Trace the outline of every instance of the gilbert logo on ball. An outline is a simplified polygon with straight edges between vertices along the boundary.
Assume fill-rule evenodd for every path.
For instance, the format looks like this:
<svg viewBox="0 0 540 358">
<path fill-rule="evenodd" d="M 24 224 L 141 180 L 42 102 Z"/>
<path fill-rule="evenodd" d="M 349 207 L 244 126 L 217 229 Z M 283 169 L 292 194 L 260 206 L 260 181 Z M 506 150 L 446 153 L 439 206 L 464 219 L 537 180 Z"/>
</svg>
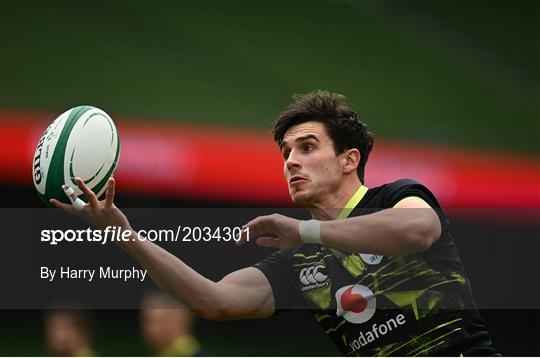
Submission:
<svg viewBox="0 0 540 358">
<path fill-rule="evenodd" d="M 62 185 L 67 184 L 75 189 L 76 193 L 85 200 L 80 190 L 74 183 L 75 177 L 80 177 L 98 197 L 102 195 L 106 189 L 108 179 L 112 176 L 118 164 L 120 149 L 119 137 L 113 121 L 105 112 L 98 108 L 86 105 L 72 108 L 63 113 L 50 124 L 38 142 L 33 161 L 33 182 L 39 196 L 50 207 L 49 199 L 53 198 L 68 203 L 70 202 L 64 193 Z"/>
<path fill-rule="evenodd" d="M 367 287 L 362 285 L 357 284 L 355 285 L 351 285 L 340 288 L 335 294 L 337 306 L 337 316 L 343 316 L 343 318 L 349 322 L 357 324 L 366 322 L 372 318 L 376 310 L 376 298 L 371 290 Z"/>
</svg>

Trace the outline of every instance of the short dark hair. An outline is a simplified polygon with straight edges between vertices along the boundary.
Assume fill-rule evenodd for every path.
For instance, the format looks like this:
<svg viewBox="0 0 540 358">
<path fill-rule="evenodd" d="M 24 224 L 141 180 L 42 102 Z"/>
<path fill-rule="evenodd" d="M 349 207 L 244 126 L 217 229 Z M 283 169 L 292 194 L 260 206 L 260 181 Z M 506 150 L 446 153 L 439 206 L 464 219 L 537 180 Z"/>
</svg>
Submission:
<svg viewBox="0 0 540 358">
<path fill-rule="evenodd" d="M 56 309 L 50 310 L 45 313 L 45 319 L 50 320 L 54 318 L 59 317 L 65 318 L 73 323 L 81 332 L 85 334 L 90 335 L 91 333 L 93 322 L 92 318 L 88 312 L 84 310 L 80 309 L 75 309 L 64 308 L 60 309 Z"/>
<path fill-rule="evenodd" d="M 279 117 L 276 121 L 273 130 L 274 139 L 280 146 L 287 130 L 293 126 L 310 121 L 322 122 L 326 130 L 333 143 L 336 155 L 340 154 L 349 149 L 355 148 L 359 150 L 361 156 L 357 171 L 359 179 L 363 184 L 365 168 L 369 155 L 373 147 L 374 140 L 373 135 L 368 129 L 367 125 L 361 121 L 356 113 L 348 106 L 344 95 L 321 90 L 317 90 L 310 93 L 293 95 L 293 102 Z"/>
</svg>

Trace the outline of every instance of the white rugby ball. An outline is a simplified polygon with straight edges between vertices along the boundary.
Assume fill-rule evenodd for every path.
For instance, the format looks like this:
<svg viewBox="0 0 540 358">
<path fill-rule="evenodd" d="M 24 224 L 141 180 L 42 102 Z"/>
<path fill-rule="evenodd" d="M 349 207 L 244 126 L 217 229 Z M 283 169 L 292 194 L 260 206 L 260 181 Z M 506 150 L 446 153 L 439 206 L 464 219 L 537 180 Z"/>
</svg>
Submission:
<svg viewBox="0 0 540 358">
<path fill-rule="evenodd" d="M 33 161 L 33 182 L 39 196 L 50 207 L 49 199 L 53 198 L 69 204 L 69 200 L 62 189 L 63 183 L 71 186 L 82 199 L 87 200 L 75 183 L 75 178 L 80 177 L 93 192 L 99 197 L 105 192 L 108 180 L 114 173 L 118 164 L 120 149 L 119 137 L 114 122 L 102 109 L 86 105 L 72 108 L 63 113 L 50 124 L 38 142 Z"/>
</svg>

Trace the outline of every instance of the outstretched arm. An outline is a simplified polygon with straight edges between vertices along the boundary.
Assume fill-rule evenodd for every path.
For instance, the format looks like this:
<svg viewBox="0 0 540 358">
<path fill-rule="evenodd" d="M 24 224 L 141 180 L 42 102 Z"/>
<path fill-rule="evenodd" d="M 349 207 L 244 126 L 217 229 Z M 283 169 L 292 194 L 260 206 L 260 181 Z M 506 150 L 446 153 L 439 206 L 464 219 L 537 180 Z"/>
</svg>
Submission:
<svg viewBox="0 0 540 358">
<path fill-rule="evenodd" d="M 103 229 L 109 226 L 114 226 L 131 232 L 129 240 L 118 244 L 130 254 L 146 269 L 157 284 L 188 308 L 204 318 L 217 320 L 226 319 L 257 318 L 270 316 L 275 311 L 275 304 L 271 286 L 263 273 L 259 270 L 252 267 L 239 270 L 228 275 L 218 282 L 214 282 L 202 276 L 179 259 L 159 246 L 149 241 L 139 239 L 136 232 L 132 229 L 127 218 L 114 204 L 115 182 L 113 178 L 109 179 L 106 195 L 104 201 L 98 201 L 95 195 L 78 177 L 76 182 L 89 201 L 81 211 L 75 210 L 72 205 L 62 203 L 54 199 L 50 200 L 54 206 L 81 217 L 95 227 Z M 76 200 L 76 194 L 72 194 L 72 198 Z"/>
<path fill-rule="evenodd" d="M 207 319 L 216 320 L 251 318 L 261 318 L 269 316 L 274 312 L 274 300 L 271 287 L 267 279 L 261 271 L 252 267 L 242 269 L 231 273 L 218 282 L 214 282 L 204 277 L 173 255 L 157 245 L 149 241 L 135 242 L 135 245 L 131 245 L 125 248 L 130 254 L 136 258 L 143 267 L 147 269 L 150 275 L 158 285 L 187 307 L 197 314 Z"/>
<path fill-rule="evenodd" d="M 434 210 L 423 200 L 417 197 L 410 197 L 398 203 L 395 207 L 367 215 L 341 220 L 328 221 L 321 224 L 321 237 L 324 244 L 333 247 L 338 247 L 343 250 L 354 252 L 359 252 L 379 254 L 387 256 L 395 256 L 426 251 L 439 237 L 441 233 L 441 225 L 438 217 Z"/>
<path fill-rule="evenodd" d="M 393 208 L 382 210 L 372 214 L 338 220 L 320 221 L 320 237 L 323 245 L 350 252 L 374 253 L 389 256 L 404 255 L 427 250 L 439 237 L 441 233 L 441 225 L 438 217 L 434 210 L 423 200 L 417 197 L 410 197 L 401 201 Z M 284 249 L 294 249 L 304 244 L 299 234 L 299 221 L 279 214 L 258 217 L 244 226 L 249 227 L 250 237 L 258 237 L 257 243 L 262 246 Z M 241 245 L 247 240 L 243 235 L 237 243 Z"/>
</svg>

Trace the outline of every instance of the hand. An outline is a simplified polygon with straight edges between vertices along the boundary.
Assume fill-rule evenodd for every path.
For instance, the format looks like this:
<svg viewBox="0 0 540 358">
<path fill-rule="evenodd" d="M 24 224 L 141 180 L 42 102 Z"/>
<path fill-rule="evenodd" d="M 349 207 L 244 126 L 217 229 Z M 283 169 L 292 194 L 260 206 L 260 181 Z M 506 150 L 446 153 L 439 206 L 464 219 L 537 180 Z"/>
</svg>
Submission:
<svg viewBox="0 0 540 358">
<path fill-rule="evenodd" d="M 298 230 L 299 224 L 299 220 L 291 218 L 278 214 L 273 214 L 271 215 L 258 217 L 248 223 L 242 227 L 242 233 L 236 245 L 243 245 L 248 239 L 248 237 L 245 229 L 249 229 L 249 239 L 256 238 L 259 246 L 276 248 L 286 250 L 292 250 L 304 245 L 303 241 L 300 239 Z M 267 235 L 275 236 L 274 238 Z"/>
<path fill-rule="evenodd" d="M 106 198 L 99 202 L 94 192 L 92 192 L 80 178 L 76 178 L 75 182 L 87 198 L 88 202 L 81 211 L 76 210 L 71 204 L 63 203 L 55 199 L 51 199 L 50 202 L 53 206 L 61 209 L 69 213 L 79 216 L 95 228 L 103 230 L 108 226 L 119 227 L 123 230 L 131 230 L 127 217 L 114 205 L 115 187 L 115 182 L 114 178 L 109 178 L 106 193 Z M 77 200 L 77 194 L 73 193 L 71 196 L 73 200 Z"/>
</svg>

